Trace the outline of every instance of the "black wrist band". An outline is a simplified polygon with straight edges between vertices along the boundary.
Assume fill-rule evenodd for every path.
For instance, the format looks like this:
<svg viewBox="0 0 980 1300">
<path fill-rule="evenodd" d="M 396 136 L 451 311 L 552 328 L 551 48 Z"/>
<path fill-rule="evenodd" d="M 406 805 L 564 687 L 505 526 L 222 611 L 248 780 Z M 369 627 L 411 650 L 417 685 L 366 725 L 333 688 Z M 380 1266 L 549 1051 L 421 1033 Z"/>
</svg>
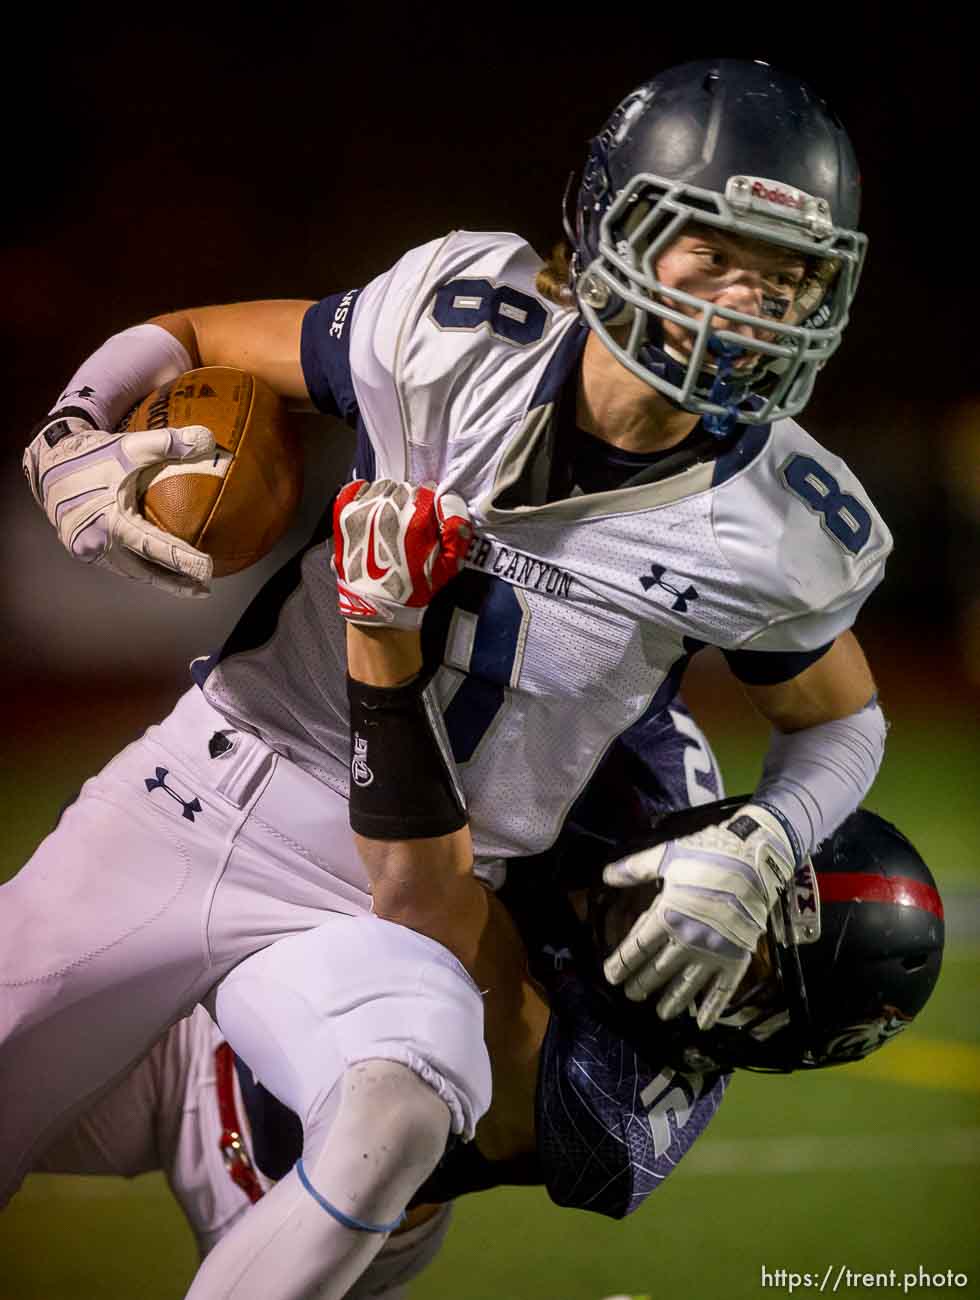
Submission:
<svg viewBox="0 0 980 1300">
<path fill-rule="evenodd" d="M 55 446 L 61 439 L 73 431 L 66 425 L 59 429 L 51 427 L 69 418 L 82 419 L 94 430 L 96 426 L 89 412 L 79 407 L 66 406 L 57 409 L 46 416 L 35 424 L 30 433 L 31 442 L 41 431 L 50 430 L 45 435 L 49 446 Z"/>
<path fill-rule="evenodd" d="M 420 678 L 399 687 L 376 687 L 347 678 L 350 713 L 350 823 L 355 832 L 373 839 L 390 840 L 438 837 L 459 829 L 467 823 L 465 806 L 442 721 L 426 681 Z"/>
</svg>

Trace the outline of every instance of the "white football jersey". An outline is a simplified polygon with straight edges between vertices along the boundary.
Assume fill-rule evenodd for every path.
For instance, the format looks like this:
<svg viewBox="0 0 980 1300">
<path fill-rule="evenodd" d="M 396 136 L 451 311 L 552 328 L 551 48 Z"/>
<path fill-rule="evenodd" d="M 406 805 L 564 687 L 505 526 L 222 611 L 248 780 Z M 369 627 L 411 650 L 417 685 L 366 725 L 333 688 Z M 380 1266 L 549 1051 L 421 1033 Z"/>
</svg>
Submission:
<svg viewBox="0 0 980 1300">
<path fill-rule="evenodd" d="M 442 660 L 436 681 L 480 856 L 504 857 L 541 851 L 553 842 L 569 809 L 615 737 L 670 702 L 690 653 L 704 645 L 783 656 L 790 666 L 843 633 L 881 577 L 892 539 L 852 472 L 790 420 L 746 430 L 732 451 L 658 482 L 547 502 L 545 496 L 558 397 L 575 375 L 587 332 L 575 310 L 559 309 L 536 294 L 534 280 L 541 259 L 516 235 L 455 232 L 409 253 L 364 289 L 326 299 L 308 312 L 303 331 L 303 364 L 311 394 L 321 409 L 341 414 L 358 428 L 358 472 L 363 476 L 438 482 L 460 493 L 470 506 L 476 531 L 463 574 L 426 618 L 425 636 Z M 248 612 L 204 684 L 207 696 L 235 724 L 253 731 L 334 789 L 346 793 L 348 758 L 344 634 L 326 539 L 277 576 Z"/>
</svg>

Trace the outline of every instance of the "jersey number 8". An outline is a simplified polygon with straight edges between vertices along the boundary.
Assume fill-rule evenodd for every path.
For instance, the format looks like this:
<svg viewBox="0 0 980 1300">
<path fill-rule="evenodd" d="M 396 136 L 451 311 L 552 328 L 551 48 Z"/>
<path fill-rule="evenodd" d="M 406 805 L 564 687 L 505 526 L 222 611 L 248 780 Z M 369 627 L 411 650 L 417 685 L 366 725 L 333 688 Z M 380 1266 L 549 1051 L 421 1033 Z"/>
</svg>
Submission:
<svg viewBox="0 0 980 1300">
<path fill-rule="evenodd" d="M 433 319 L 444 330 L 474 330 L 484 325 L 495 335 L 513 344 L 524 346 L 537 342 L 542 336 L 548 315 L 541 303 L 529 295 L 506 284 L 496 284 L 483 278 L 453 280 L 437 289 L 432 312 Z"/>
<path fill-rule="evenodd" d="M 823 527 L 843 548 L 853 555 L 857 555 L 869 538 L 872 523 L 869 511 L 856 497 L 842 491 L 836 478 L 811 457 L 797 453 L 782 468 L 782 476 L 787 487 L 815 513 L 820 516 Z"/>
</svg>

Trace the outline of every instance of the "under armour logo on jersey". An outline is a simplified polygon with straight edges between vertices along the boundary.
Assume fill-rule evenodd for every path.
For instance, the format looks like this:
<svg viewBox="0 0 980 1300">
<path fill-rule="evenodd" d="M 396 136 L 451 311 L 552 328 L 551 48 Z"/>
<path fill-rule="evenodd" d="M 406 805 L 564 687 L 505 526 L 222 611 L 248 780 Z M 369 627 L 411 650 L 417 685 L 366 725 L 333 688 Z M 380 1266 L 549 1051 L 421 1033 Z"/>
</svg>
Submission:
<svg viewBox="0 0 980 1300">
<path fill-rule="evenodd" d="M 671 606 L 673 611 L 686 612 L 690 602 L 699 598 L 699 594 L 694 586 L 690 585 L 683 591 L 668 582 L 663 581 L 663 576 L 667 571 L 665 567 L 655 563 L 650 563 L 651 574 L 640 576 L 639 581 L 644 590 L 648 592 L 654 587 L 660 587 L 675 598 Z"/>
<path fill-rule="evenodd" d="M 555 971 L 559 972 L 563 970 L 566 963 L 571 962 L 573 954 L 568 947 L 564 947 L 557 949 L 550 945 L 546 945 L 542 950 L 544 955 L 550 957 L 552 960 Z"/>
<path fill-rule="evenodd" d="M 202 811 L 202 806 L 199 800 L 195 795 L 190 801 L 186 800 L 176 791 L 166 784 L 166 778 L 169 773 L 168 769 L 158 766 L 155 770 L 155 778 L 145 778 L 145 785 L 148 793 L 161 788 L 182 806 L 182 816 L 191 822 L 195 821 L 195 814 Z"/>
</svg>

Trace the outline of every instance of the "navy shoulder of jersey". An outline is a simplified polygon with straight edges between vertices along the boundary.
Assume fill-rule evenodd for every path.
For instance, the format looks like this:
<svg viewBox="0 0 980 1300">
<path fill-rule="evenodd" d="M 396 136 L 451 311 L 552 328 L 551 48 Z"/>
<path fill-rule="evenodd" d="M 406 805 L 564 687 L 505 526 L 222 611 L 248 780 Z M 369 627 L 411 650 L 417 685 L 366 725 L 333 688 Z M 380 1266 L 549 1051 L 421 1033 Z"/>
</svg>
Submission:
<svg viewBox="0 0 980 1300">
<path fill-rule="evenodd" d="M 313 403 L 321 413 L 337 416 L 354 426 L 357 414 L 357 402 L 351 375 L 350 358 L 351 318 L 360 289 L 331 294 L 309 308 L 304 317 L 301 334 L 301 360 L 305 381 Z"/>
<path fill-rule="evenodd" d="M 442 475 L 446 439 L 459 436 L 469 437 L 498 428 L 521 414 L 549 349 L 547 338 L 556 319 L 566 325 L 576 314 L 555 307 L 536 295 L 534 280 L 541 259 L 522 238 L 509 233 L 455 231 L 410 251 L 362 289 L 333 295 L 310 307 L 304 319 L 301 347 L 304 376 L 314 404 L 325 413 L 342 416 L 370 440 L 379 473 L 396 478 Z M 492 402 L 483 400 L 489 385 L 493 390 Z"/>
</svg>

